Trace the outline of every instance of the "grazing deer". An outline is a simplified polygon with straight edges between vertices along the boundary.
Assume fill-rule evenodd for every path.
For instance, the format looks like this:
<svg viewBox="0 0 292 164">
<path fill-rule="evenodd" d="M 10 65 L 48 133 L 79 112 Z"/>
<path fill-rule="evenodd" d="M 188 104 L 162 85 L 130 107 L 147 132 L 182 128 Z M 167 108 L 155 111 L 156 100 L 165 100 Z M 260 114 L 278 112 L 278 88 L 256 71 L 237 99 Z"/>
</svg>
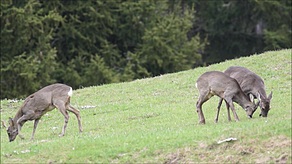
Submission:
<svg viewBox="0 0 292 164">
<path fill-rule="evenodd" d="M 15 140 L 16 137 L 19 133 L 19 137 L 23 139 L 22 135 L 20 133 L 21 128 L 26 121 L 30 120 L 34 120 L 34 126 L 32 134 L 31 139 L 33 139 L 37 125 L 41 117 L 46 113 L 54 109 L 54 108 L 58 108 L 60 112 L 64 115 L 65 119 L 65 123 L 63 127 L 62 132 L 59 136 L 64 136 L 69 117 L 67 110 L 75 114 L 77 118 L 79 126 L 79 131 L 82 132 L 82 128 L 81 121 L 80 112 L 72 106 L 70 104 L 70 98 L 73 92 L 71 87 L 64 84 L 60 84 L 56 83 L 58 84 L 53 84 L 45 87 L 27 97 L 21 107 L 18 111 L 13 119 L 11 117 L 9 120 L 9 126 L 7 130 L 10 142 Z"/>
<path fill-rule="evenodd" d="M 222 72 L 216 71 L 211 71 L 203 74 L 199 77 L 196 83 L 196 86 L 199 92 L 199 98 L 196 105 L 197 111 L 199 118 L 199 123 L 201 124 L 205 124 L 205 119 L 202 110 L 202 105 L 214 95 L 216 95 L 221 98 L 225 100 L 227 106 L 228 112 L 228 117 L 229 121 L 231 121 L 229 109 L 230 106 L 236 121 L 240 121 L 236 113 L 233 102 L 235 102 L 239 104 L 246 112 L 249 118 L 251 118 L 256 107 L 243 92 L 240 87 L 236 80 L 230 77 Z M 218 119 L 214 121 L 217 123 Z"/>
<path fill-rule="evenodd" d="M 259 105 L 261 109 L 261 114 L 259 115 L 266 118 L 270 109 L 270 102 L 272 98 L 272 92 L 270 93 L 268 97 L 267 97 L 265 89 L 265 85 L 263 79 L 259 76 L 255 74 L 255 73 L 244 67 L 236 66 L 232 66 L 227 69 L 224 73 L 233 78 L 238 82 L 243 92 L 248 96 L 249 96 L 251 101 L 255 103 L 254 98 L 258 99 L 257 107 Z M 222 104 L 222 100 L 221 98 L 218 106 L 218 110 L 220 110 L 221 102 Z"/>
</svg>

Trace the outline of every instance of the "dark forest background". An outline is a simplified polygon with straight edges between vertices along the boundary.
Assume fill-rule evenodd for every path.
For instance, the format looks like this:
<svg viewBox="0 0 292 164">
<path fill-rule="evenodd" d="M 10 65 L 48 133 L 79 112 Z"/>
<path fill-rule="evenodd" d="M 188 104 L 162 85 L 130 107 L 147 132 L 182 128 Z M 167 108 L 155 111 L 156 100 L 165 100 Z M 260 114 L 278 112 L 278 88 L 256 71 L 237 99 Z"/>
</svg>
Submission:
<svg viewBox="0 0 292 164">
<path fill-rule="evenodd" d="M 1 0 L 1 37 L 0 41 L 1 49 L 1 98 L 22 98 L 49 84 L 57 82 L 68 84 L 75 89 L 88 86 L 127 81 L 190 69 L 230 59 L 276 49 L 291 48 L 291 0 Z"/>
</svg>

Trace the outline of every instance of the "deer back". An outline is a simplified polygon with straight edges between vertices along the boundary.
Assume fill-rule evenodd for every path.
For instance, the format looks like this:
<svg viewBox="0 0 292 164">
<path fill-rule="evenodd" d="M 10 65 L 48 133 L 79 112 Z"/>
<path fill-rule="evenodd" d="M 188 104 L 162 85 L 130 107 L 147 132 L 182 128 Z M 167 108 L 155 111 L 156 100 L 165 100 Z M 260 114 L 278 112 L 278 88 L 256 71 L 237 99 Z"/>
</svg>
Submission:
<svg viewBox="0 0 292 164">
<path fill-rule="evenodd" d="M 53 101 L 55 100 L 59 100 L 65 102 L 66 102 L 70 99 L 69 98 L 68 92 L 73 89 L 70 87 L 64 84 L 53 84 L 43 88 L 27 97 L 25 100 L 24 104 L 21 108 L 23 114 L 25 114 L 28 112 L 34 111 L 35 112 L 40 113 L 40 117 L 48 111 L 52 110 L 54 108 Z M 37 118 L 36 116 L 34 119 Z"/>
<path fill-rule="evenodd" d="M 263 79 L 259 76 L 255 74 L 255 73 L 244 67 L 236 66 L 231 66 L 225 71 L 224 72 L 224 73 L 233 78 L 238 82 L 241 88 L 245 94 L 251 93 L 252 94 L 255 96 L 257 96 L 257 91 L 258 93 L 261 89 L 262 95 L 266 97 L 265 87 Z"/>
<path fill-rule="evenodd" d="M 222 72 L 216 71 L 211 71 L 203 74 L 199 77 L 196 84 L 198 89 L 201 90 L 208 90 L 214 94 L 219 96 L 222 97 L 223 97 L 223 93 L 227 91 L 237 93 L 239 88 L 240 90 L 238 83 L 232 78 Z"/>
</svg>

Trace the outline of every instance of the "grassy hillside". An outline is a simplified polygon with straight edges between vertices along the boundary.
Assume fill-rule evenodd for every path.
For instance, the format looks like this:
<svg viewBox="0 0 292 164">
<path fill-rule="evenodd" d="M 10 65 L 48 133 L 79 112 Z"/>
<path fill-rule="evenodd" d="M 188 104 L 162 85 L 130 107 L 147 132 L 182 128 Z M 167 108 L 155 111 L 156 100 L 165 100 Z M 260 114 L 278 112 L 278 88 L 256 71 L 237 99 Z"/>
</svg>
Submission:
<svg viewBox="0 0 292 164">
<path fill-rule="evenodd" d="M 58 110 L 54 110 L 43 117 L 38 126 L 34 141 L 29 140 L 33 126 L 33 122 L 26 122 L 21 131 L 26 138 L 22 141 L 19 137 L 13 142 L 9 143 L 5 129 L 1 129 L 1 163 L 23 162 L 28 163 L 59 163 L 64 162 L 73 163 L 135 163 L 139 162 L 152 163 L 188 163 L 192 162 L 241 163 L 273 163 L 278 162 L 291 163 L 291 49 L 287 50 L 273 51 L 228 61 L 206 67 L 125 83 L 112 84 L 92 87 L 76 90 L 73 95 L 72 104 L 80 109 L 81 113 L 84 132 L 79 134 L 76 116 L 70 113 L 66 136 L 59 138 L 59 134 L 63 125 L 64 119 Z M 260 108 L 256 111 L 252 119 L 248 119 L 243 109 L 236 104 L 237 113 L 240 119 L 239 123 L 234 121 L 228 122 L 224 104 L 221 111 L 218 124 L 214 123 L 218 98 L 214 97 L 203 105 L 203 110 L 206 120 L 206 125 L 199 125 L 195 106 L 198 96 L 198 92 L 195 86 L 196 79 L 204 72 L 214 70 L 223 71 L 231 65 L 238 65 L 246 67 L 260 75 L 265 81 L 267 93 L 274 92 L 271 104 L 271 110 L 267 118 L 259 118 Z M 22 102 L 13 102 L 4 99 L 1 103 L 1 119 L 6 121 L 16 113 Z M 238 138 L 236 141 L 218 144 L 216 142 L 230 137 Z"/>
</svg>

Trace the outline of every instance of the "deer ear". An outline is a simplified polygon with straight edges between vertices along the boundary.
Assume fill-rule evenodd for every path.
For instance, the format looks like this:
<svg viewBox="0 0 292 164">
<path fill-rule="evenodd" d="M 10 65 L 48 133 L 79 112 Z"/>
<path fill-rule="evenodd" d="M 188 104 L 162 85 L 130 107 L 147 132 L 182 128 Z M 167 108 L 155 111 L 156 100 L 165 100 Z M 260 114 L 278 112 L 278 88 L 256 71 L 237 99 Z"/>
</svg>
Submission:
<svg viewBox="0 0 292 164">
<path fill-rule="evenodd" d="M 254 96 L 251 94 L 249 94 L 250 101 L 253 102 L 254 102 Z"/>
<path fill-rule="evenodd" d="M 272 90 L 268 97 L 269 100 L 271 100 L 272 96 Z"/>
<path fill-rule="evenodd" d="M 261 97 L 260 93 L 257 93 L 257 98 L 260 102 L 261 101 Z"/>
<path fill-rule="evenodd" d="M 10 126 L 14 126 L 14 122 L 13 122 L 12 118 L 9 118 L 9 124 Z"/>
</svg>

